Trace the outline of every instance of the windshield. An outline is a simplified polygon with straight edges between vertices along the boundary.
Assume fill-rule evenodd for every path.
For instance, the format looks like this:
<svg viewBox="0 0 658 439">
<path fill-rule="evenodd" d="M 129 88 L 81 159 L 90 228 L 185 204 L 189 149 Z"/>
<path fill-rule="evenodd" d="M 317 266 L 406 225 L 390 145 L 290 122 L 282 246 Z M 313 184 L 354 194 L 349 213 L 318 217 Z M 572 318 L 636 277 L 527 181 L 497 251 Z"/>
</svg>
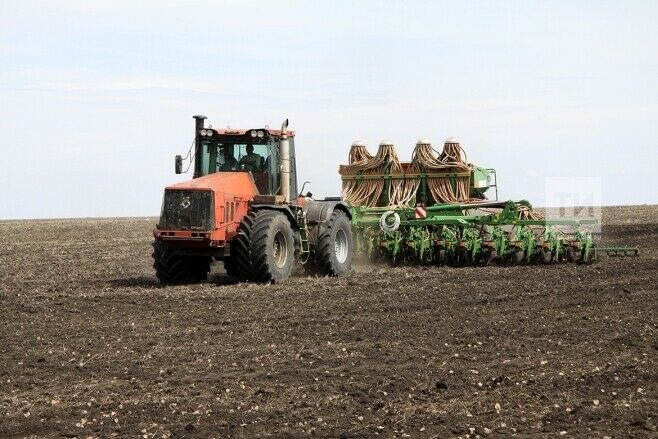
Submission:
<svg viewBox="0 0 658 439">
<path fill-rule="evenodd" d="M 220 142 L 203 142 L 203 148 L 202 167 L 204 175 L 220 172 L 250 171 L 261 194 L 269 194 L 278 192 L 278 171 L 276 167 L 277 158 L 273 154 L 273 150 L 269 144 L 236 143 Z"/>
<path fill-rule="evenodd" d="M 245 170 L 255 172 L 260 172 L 264 171 L 271 155 L 271 149 L 268 145 L 240 144 L 236 143 L 204 142 L 202 164 L 204 176 L 215 172 L 228 171 Z"/>
</svg>

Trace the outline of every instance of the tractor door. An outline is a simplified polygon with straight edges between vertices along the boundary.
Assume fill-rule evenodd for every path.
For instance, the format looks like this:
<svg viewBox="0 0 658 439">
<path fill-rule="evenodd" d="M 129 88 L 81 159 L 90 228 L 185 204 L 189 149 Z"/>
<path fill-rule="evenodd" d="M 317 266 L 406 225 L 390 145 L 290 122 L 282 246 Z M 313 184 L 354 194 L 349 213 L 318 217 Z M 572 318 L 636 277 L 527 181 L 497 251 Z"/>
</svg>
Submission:
<svg viewBox="0 0 658 439">
<path fill-rule="evenodd" d="M 250 172 L 261 195 L 274 195 L 278 193 L 279 189 L 279 170 L 278 149 L 270 145 L 266 144 L 235 144 L 235 155 L 239 164 L 238 169 Z M 249 145 L 254 149 L 250 155 L 247 150 L 247 145 Z"/>
</svg>

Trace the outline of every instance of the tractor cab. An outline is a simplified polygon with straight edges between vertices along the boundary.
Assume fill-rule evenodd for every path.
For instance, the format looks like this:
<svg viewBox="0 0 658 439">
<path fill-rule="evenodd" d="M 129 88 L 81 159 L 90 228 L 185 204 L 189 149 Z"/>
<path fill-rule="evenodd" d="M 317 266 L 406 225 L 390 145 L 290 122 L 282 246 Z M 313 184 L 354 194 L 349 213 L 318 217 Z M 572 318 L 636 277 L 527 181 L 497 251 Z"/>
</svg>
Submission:
<svg viewBox="0 0 658 439">
<path fill-rule="evenodd" d="M 260 195 L 275 195 L 281 193 L 281 161 L 280 141 L 285 137 L 289 145 L 290 167 L 289 177 L 290 193 L 296 194 L 297 188 L 295 163 L 294 140 L 295 132 L 287 131 L 283 135 L 281 130 L 273 130 L 266 127 L 255 129 L 207 128 L 203 127 L 203 119 L 200 119 L 199 129 L 197 129 L 195 138 L 194 179 L 218 172 L 248 172 L 252 177 Z M 181 169 L 179 165 L 180 157 L 176 156 L 176 172 L 180 174 Z"/>
</svg>

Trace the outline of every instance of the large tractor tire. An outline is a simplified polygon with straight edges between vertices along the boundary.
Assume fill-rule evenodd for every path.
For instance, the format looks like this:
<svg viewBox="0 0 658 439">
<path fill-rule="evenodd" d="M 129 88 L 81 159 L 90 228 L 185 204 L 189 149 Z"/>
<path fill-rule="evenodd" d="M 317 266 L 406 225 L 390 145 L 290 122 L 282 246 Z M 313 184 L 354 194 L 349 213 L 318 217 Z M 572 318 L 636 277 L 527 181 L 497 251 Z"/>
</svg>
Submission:
<svg viewBox="0 0 658 439">
<path fill-rule="evenodd" d="M 153 243 L 154 251 L 152 255 L 154 260 L 153 266 L 156 271 L 156 276 L 162 284 L 174 284 L 195 283 L 205 281 L 210 270 L 211 257 L 201 256 L 198 257 L 177 255 L 170 246 L 159 240 L 157 240 Z"/>
<path fill-rule="evenodd" d="M 335 209 L 318 237 L 314 256 L 315 264 L 314 268 L 317 274 L 325 276 L 340 276 L 350 271 L 353 258 L 353 237 L 350 220 L 342 210 Z"/>
<path fill-rule="evenodd" d="M 251 210 L 243 219 L 237 230 L 237 237 L 230 243 L 230 258 L 224 261 L 224 265 L 227 275 L 244 281 L 251 280 L 253 276 L 253 272 L 250 255 L 250 245 L 254 222 L 257 212 Z"/>
<path fill-rule="evenodd" d="M 252 274 L 252 279 L 257 282 L 264 283 L 277 283 L 285 280 L 290 276 L 294 263 L 294 253 L 295 247 L 292 227 L 286 216 L 280 212 L 268 210 L 261 210 L 256 212 L 254 218 L 250 246 L 250 251 Z"/>
</svg>

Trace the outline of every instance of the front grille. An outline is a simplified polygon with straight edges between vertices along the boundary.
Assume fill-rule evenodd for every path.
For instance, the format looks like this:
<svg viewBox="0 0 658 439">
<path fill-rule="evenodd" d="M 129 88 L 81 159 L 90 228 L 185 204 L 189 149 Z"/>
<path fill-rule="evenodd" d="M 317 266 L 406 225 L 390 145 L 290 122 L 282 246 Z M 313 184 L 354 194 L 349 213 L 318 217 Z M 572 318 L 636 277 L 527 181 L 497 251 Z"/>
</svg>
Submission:
<svg viewBox="0 0 658 439">
<path fill-rule="evenodd" d="M 212 192 L 208 191 L 184 190 L 166 190 L 160 220 L 158 226 L 159 229 L 170 230 L 210 230 L 214 227 L 213 200 Z"/>
</svg>

